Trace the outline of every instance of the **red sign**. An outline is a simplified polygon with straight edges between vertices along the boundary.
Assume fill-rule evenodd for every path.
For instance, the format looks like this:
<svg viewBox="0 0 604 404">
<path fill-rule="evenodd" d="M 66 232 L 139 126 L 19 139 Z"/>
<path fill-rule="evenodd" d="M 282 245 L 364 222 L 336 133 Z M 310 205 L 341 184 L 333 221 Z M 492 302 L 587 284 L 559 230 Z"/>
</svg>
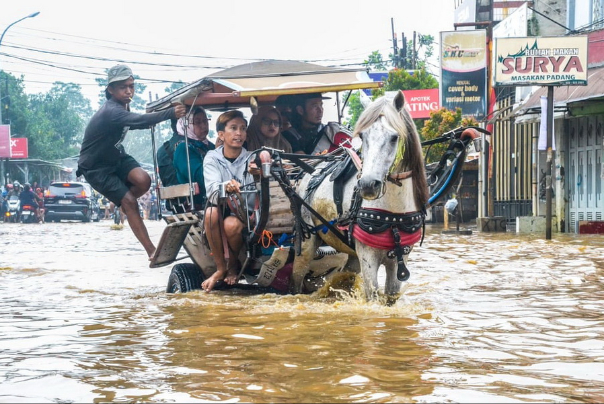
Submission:
<svg viewBox="0 0 604 404">
<path fill-rule="evenodd" d="M 10 125 L 0 125 L 0 158 L 11 158 L 10 131 Z"/>
<path fill-rule="evenodd" d="M 425 118 L 429 118 L 431 112 L 440 110 L 440 105 L 439 88 L 434 89 L 410 90 L 403 90 L 406 102 L 405 106 L 410 113 L 413 119 Z"/>
<path fill-rule="evenodd" d="M 11 158 L 28 158 L 28 138 L 10 138 L 11 154 Z"/>
</svg>

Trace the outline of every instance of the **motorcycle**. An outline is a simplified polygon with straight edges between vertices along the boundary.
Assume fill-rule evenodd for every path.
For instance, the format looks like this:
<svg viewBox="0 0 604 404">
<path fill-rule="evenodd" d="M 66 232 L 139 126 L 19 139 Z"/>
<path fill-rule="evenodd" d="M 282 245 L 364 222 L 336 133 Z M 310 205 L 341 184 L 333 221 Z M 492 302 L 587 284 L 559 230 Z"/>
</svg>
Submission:
<svg viewBox="0 0 604 404">
<path fill-rule="evenodd" d="M 11 195 L 7 200 L 7 210 L 5 214 L 4 221 L 7 222 L 17 223 L 19 221 L 20 203 L 19 197 L 15 195 Z"/>
<path fill-rule="evenodd" d="M 23 223 L 37 223 L 38 221 L 38 217 L 36 213 L 36 209 L 34 205 L 26 204 L 22 206 L 20 220 Z"/>
</svg>

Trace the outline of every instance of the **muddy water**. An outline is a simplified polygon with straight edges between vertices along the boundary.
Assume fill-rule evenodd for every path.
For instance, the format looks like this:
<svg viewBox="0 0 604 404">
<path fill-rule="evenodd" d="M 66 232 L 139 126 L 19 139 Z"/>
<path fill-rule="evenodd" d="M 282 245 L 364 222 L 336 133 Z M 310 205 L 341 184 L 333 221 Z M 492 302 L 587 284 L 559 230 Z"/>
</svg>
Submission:
<svg viewBox="0 0 604 404">
<path fill-rule="evenodd" d="M 109 222 L 96 223 L 61 223 L 38 225 L 0 224 L 0 401 L 5 402 L 525 402 L 602 402 L 604 398 L 604 291 L 602 280 L 604 264 L 604 237 L 556 235 L 548 242 L 541 236 L 473 233 L 469 236 L 443 235 L 438 227 L 429 228 L 424 244 L 413 251 L 410 261 L 412 277 L 404 287 L 404 295 L 393 308 L 366 303 L 345 290 L 335 297 L 262 295 L 258 296 L 196 292 L 180 295 L 164 294 L 170 267 L 147 269 L 144 254 L 129 229 L 111 231 Z M 158 240 L 164 223 L 147 221 L 153 239 Z"/>
</svg>

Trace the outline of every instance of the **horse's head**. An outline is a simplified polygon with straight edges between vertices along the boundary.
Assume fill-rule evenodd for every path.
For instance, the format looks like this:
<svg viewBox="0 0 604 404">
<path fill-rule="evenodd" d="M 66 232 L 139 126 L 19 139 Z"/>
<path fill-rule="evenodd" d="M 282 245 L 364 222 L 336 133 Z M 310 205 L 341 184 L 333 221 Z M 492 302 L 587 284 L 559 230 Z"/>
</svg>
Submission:
<svg viewBox="0 0 604 404">
<path fill-rule="evenodd" d="M 418 206 L 423 206 L 428 198 L 428 189 L 425 177 L 425 171 L 420 139 L 410 114 L 405 108 L 405 99 L 402 91 L 398 91 L 393 99 L 386 96 L 381 97 L 366 106 L 357 123 L 353 136 L 359 136 L 362 140 L 362 148 L 363 168 L 358 183 L 360 195 L 366 199 L 376 199 L 382 196 L 386 188 L 386 181 L 390 178 L 401 178 L 408 174 L 413 178 L 415 195 Z"/>
</svg>

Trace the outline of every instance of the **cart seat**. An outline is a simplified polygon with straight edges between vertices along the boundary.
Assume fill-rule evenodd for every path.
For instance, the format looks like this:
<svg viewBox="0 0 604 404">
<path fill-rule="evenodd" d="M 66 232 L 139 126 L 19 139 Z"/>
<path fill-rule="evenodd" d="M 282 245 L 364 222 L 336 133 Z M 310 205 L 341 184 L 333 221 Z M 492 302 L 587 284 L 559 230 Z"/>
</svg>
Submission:
<svg viewBox="0 0 604 404">
<path fill-rule="evenodd" d="M 172 199 L 182 197 L 189 197 L 190 195 L 189 188 L 189 184 L 180 184 L 164 187 L 160 187 L 159 190 L 160 199 L 164 200 L 167 199 Z M 195 195 L 199 194 L 199 184 L 196 182 L 192 184 L 194 190 L 193 194 Z"/>
</svg>

